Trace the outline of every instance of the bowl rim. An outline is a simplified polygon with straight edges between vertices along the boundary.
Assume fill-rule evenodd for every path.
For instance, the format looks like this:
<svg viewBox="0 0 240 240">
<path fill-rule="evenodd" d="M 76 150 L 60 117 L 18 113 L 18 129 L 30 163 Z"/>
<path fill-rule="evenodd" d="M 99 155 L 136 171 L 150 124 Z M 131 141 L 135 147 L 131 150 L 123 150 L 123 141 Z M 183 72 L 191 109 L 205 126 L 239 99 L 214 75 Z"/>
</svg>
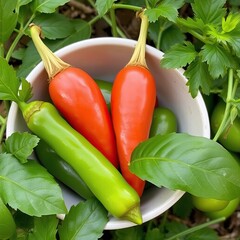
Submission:
<svg viewBox="0 0 240 240">
<path fill-rule="evenodd" d="M 116 37 L 97 37 L 99 38 L 94 38 L 82 40 L 68 45 L 54 52 L 57 56 L 62 57 L 68 54 L 79 49 L 91 47 L 93 46 L 118 45 L 125 47 L 132 48 L 136 45 L 137 41 L 132 39 L 127 39 Z M 176 190 L 174 191 L 167 189 L 173 193 L 166 204 L 159 206 L 155 207 L 154 210 L 147 212 L 143 217 L 143 223 L 155 218 L 160 215 L 175 204 L 175 203 L 186 193 L 180 190 Z M 202 126 L 202 136 L 210 138 L 210 128 L 209 119 L 205 103 L 202 96 L 199 91 L 195 99 L 199 108 L 203 120 L 204 126 Z M 105 230 L 113 230 L 136 226 L 136 224 L 123 220 L 111 221 L 111 217 L 105 226 Z M 146 45 L 146 54 L 150 54 L 155 57 L 159 59 L 163 58 L 164 53 L 150 45 Z M 34 75 L 39 74 L 44 68 L 43 62 L 41 61 L 33 68 L 26 78 L 30 82 Z M 9 118 L 7 124 L 6 132 L 7 138 L 13 131 L 10 124 L 12 122 L 12 118 Z M 16 113 L 19 109 L 15 103 L 12 103 L 9 113 L 10 114 Z M 172 69 L 173 71 L 177 71 L 181 76 L 183 80 L 187 83 L 187 78 L 183 75 L 184 69 Z M 61 219 L 65 218 L 62 213 L 57 216 Z"/>
</svg>

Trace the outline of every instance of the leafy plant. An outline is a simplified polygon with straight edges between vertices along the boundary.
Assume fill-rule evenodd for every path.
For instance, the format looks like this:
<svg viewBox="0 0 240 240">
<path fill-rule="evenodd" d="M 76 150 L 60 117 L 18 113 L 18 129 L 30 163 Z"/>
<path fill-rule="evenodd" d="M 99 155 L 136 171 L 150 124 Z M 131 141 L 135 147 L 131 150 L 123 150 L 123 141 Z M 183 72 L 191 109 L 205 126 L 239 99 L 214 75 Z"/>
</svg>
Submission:
<svg viewBox="0 0 240 240">
<path fill-rule="evenodd" d="M 41 59 L 29 38 L 28 26 L 32 22 L 41 26 L 46 44 L 54 51 L 76 41 L 90 38 L 92 33 L 92 25 L 98 20 L 102 18 L 110 25 L 112 36 L 126 37 L 124 31 L 117 25 L 116 12 L 121 9 L 137 12 L 144 6 L 150 22 L 148 40 L 150 44 L 165 52 L 164 57 L 160 64 L 165 68 L 184 68 L 188 81 L 189 91 L 194 99 L 200 90 L 204 95 L 216 94 L 224 100 L 226 104 L 225 114 L 221 125 L 213 140 L 198 138 L 182 134 L 169 135 L 153 139 L 139 146 L 134 153 L 131 169 L 156 185 L 187 191 L 193 194 L 231 199 L 239 195 L 239 167 L 228 152 L 215 142 L 225 129 L 239 114 L 239 90 L 240 26 L 239 1 L 211 0 L 147 0 L 143 1 L 127 0 L 122 1 L 108 0 L 86 1 L 97 12 L 90 21 L 69 18 L 60 13 L 58 9 L 70 0 L 51 1 L 43 0 L 0 0 L 0 97 L 6 113 L 0 116 L 1 129 L 0 134 L 2 149 L 0 156 L 0 196 L 3 201 L 11 209 L 18 229 L 13 239 L 43 239 L 69 238 L 76 239 L 97 239 L 103 237 L 104 227 L 108 219 L 106 211 L 96 199 L 91 199 L 72 207 L 63 221 L 56 218 L 56 214 L 67 212 L 59 186 L 48 172 L 36 162 L 29 159 L 34 148 L 37 144 L 39 139 L 35 136 L 28 133 L 15 133 L 4 142 L 5 131 L 10 103 L 16 99 L 29 100 L 31 96 L 31 87 L 25 78 Z M 156 219 L 137 227 L 109 232 L 110 239 L 146 239 L 208 239 L 218 239 L 216 232 L 207 226 L 225 220 L 220 219 L 196 226 L 192 228 L 183 223 L 169 220 L 167 211 L 160 222 Z M 159 148 L 168 142 L 176 149 L 168 154 Z M 213 192 L 214 186 L 207 186 L 207 182 L 212 182 L 220 189 L 219 180 L 225 187 L 223 192 Z M 193 173 L 203 180 L 203 187 L 197 184 L 192 177 Z M 157 166 L 154 174 L 149 175 L 148 170 L 153 170 L 150 162 L 154 160 Z M 177 204 L 173 208 L 174 213 L 184 217 L 184 213 L 177 209 Z M 193 156 L 194 146 L 199 144 L 203 147 Z M 183 148 L 177 142 L 190 141 L 191 143 Z M 210 157 L 214 162 L 218 161 L 217 165 L 205 164 Z M 186 7 L 189 11 L 186 17 L 180 14 Z M 22 47 L 20 43 L 22 39 L 27 39 L 27 45 Z M 206 173 L 211 166 L 214 174 Z M 159 177 L 159 172 L 164 176 L 168 173 L 168 177 Z M 155 144 L 157 140 L 161 140 L 161 145 Z M 183 150 L 181 161 L 179 154 Z M 185 213 L 191 211 L 191 205 Z M 148 149 L 150 143 L 153 149 Z M 222 169 L 216 169 L 221 165 Z"/>
</svg>

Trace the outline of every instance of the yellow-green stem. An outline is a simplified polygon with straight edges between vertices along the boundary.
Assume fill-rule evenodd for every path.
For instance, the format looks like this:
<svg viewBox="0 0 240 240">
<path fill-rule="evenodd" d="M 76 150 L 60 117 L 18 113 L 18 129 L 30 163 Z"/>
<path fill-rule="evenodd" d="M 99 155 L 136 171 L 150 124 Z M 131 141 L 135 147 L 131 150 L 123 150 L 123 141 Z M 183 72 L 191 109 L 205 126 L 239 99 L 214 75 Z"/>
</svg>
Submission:
<svg viewBox="0 0 240 240">
<path fill-rule="evenodd" d="M 148 30 L 148 24 L 149 24 L 147 15 L 144 14 L 144 11 L 141 11 L 138 15 L 141 19 L 141 24 L 140 31 L 137 43 L 132 56 L 128 64 L 126 65 L 135 65 L 142 66 L 148 69 L 145 56 L 146 48 L 146 42 Z"/>
<path fill-rule="evenodd" d="M 223 118 L 221 123 L 213 139 L 215 141 L 217 141 L 220 136 L 224 131 L 229 122 L 229 114 L 231 106 L 231 99 L 233 98 L 232 93 L 233 95 L 233 70 L 231 69 L 229 70 L 228 83 L 228 89 L 226 101 L 226 106 Z"/>
<path fill-rule="evenodd" d="M 61 71 L 69 67 L 71 65 L 63 61 L 52 52 L 42 41 L 40 35 L 41 37 L 41 28 L 34 24 L 31 24 L 30 27 L 30 31 L 32 39 L 38 52 L 42 59 L 49 78 L 50 80 L 57 74 Z"/>
</svg>

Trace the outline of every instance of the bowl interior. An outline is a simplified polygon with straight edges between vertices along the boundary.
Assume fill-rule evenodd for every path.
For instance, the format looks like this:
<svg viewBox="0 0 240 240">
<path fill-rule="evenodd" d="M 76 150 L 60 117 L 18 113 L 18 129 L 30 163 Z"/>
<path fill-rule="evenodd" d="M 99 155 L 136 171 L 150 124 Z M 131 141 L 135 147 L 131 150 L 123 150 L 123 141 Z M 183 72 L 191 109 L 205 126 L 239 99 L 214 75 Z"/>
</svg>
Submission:
<svg viewBox="0 0 240 240">
<path fill-rule="evenodd" d="M 146 51 L 146 60 L 149 68 L 155 78 L 159 105 L 170 108 L 175 114 L 178 120 L 178 131 L 187 133 L 199 136 L 210 137 L 210 131 L 208 115 L 204 102 L 200 94 L 194 99 L 191 96 L 186 85 L 186 80 L 181 70 L 168 70 L 160 68 L 160 63 L 163 53 L 148 45 Z M 134 40 L 115 38 L 98 38 L 81 41 L 70 45 L 56 52 L 57 55 L 73 66 L 79 67 L 89 73 L 93 78 L 106 80 L 112 82 L 118 71 L 127 64 L 133 52 L 136 42 Z M 157 188 L 153 187 L 148 189 L 144 193 L 141 200 L 141 209 L 144 222 L 153 219 L 168 209 L 181 198 L 184 192 L 180 191 L 174 191 L 163 188 Z M 47 76 L 42 63 L 39 63 L 27 77 L 28 81 L 32 83 L 33 91 L 34 94 L 33 99 L 50 101 L 48 93 L 48 85 Z M 28 131 L 20 111 L 14 102 L 10 109 L 6 132 L 8 136 L 17 131 Z M 135 225 L 130 222 L 111 217 L 105 229 L 117 229 L 129 227 Z M 68 208 L 82 200 L 82 199 L 66 188 L 62 187 L 65 203 Z"/>
</svg>

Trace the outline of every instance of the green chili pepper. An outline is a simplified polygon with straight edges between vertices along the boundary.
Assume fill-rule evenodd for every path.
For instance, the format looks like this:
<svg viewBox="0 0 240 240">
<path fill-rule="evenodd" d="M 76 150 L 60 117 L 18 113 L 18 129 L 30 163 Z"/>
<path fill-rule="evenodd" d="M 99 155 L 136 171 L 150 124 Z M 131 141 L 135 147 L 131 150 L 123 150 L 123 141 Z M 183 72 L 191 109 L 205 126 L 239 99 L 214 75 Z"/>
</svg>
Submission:
<svg viewBox="0 0 240 240">
<path fill-rule="evenodd" d="M 112 89 L 112 83 L 104 80 L 95 79 L 95 81 L 99 87 L 103 95 L 108 108 L 110 110 L 111 93 Z"/>
<path fill-rule="evenodd" d="M 19 102 L 18 104 L 29 129 L 41 139 L 42 139 L 77 172 L 95 196 L 112 215 L 118 218 L 123 218 L 138 224 L 142 224 L 142 217 L 140 211 L 140 198 L 136 192 L 125 180 L 117 169 L 92 145 L 80 134 L 71 127 L 60 115 L 55 107 L 51 103 L 40 101 L 36 101 L 29 103 Z"/>
<path fill-rule="evenodd" d="M 80 196 L 85 199 L 88 199 L 94 196 L 85 183 L 72 167 L 65 161 L 60 157 L 57 154 L 46 142 L 41 139 L 35 149 L 35 152 L 39 161 L 48 171 L 51 174 L 57 179 L 63 183 L 68 187 L 70 188 Z"/>
<path fill-rule="evenodd" d="M 177 130 L 177 119 L 175 115 L 170 109 L 163 107 L 158 107 L 154 109 L 154 110 L 152 122 L 149 136 L 152 137 L 158 135 L 158 134 L 163 135 L 169 133 L 176 132 Z"/>
</svg>

